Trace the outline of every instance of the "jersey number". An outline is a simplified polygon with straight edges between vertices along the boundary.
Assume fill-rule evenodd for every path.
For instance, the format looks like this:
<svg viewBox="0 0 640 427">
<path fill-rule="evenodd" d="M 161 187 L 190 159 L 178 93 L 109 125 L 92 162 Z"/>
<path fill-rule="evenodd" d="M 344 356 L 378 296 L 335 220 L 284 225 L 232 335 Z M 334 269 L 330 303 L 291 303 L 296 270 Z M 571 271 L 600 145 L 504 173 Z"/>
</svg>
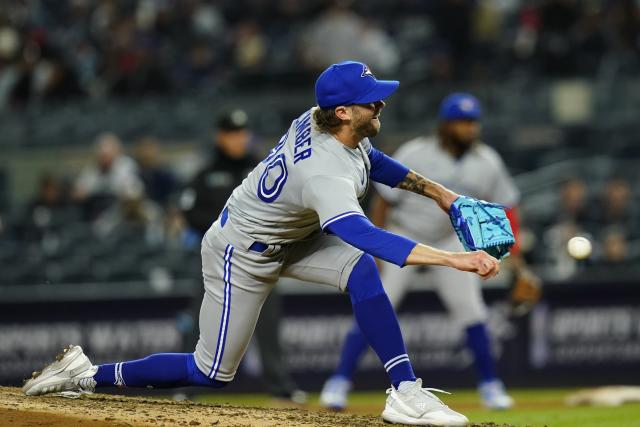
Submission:
<svg viewBox="0 0 640 427">
<path fill-rule="evenodd" d="M 263 201 L 267 203 L 272 203 L 278 198 L 282 191 L 288 177 L 288 173 L 284 154 L 280 154 L 274 157 L 273 157 L 260 177 L 258 184 L 257 196 Z"/>
</svg>

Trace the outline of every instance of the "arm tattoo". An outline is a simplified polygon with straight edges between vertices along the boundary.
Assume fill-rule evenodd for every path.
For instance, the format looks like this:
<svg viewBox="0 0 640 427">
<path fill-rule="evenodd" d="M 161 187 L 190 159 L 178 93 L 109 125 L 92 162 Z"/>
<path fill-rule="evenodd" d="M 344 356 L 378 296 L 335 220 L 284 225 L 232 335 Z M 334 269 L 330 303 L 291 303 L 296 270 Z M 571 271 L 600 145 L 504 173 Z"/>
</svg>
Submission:
<svg viewBox="0 0 640 427">
<path fill-rule="evenodd" d="M 446 212 L 448 212 L 450 206 L 456 199 L 458 195 L 440 184 L 426 178 L 412 170 L 410 171 L 401 183 L 397 187 L 432 199 Z"/>
<path fill-rule="evenodd" d="M 434 182 L 424 177 L 417 173 L 411 170 L 407 175 L 402 182 L 399 183 L 397 187 L 414 193 L 428 197 L 433 198 L 436 193 L 438 185 Z"/>
</svg>

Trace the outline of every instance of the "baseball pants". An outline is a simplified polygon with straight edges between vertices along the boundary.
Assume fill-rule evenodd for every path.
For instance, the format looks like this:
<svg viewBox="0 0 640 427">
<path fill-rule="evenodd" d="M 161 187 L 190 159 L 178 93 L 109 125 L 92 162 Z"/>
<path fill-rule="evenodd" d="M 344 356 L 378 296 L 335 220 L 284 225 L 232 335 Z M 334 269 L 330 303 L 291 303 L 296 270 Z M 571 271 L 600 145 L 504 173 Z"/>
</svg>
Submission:
<svg viewBox="0 0 640 427">
<path fill-rule="evenodd" d="M 329 285 L 345 291 L 350 274 L 363 252 L 347 244 L 337 237 L 318 233 L 302 241 L 287 246 L 271 245 L 261 252 L 251 249 L 255 242 L 235 228 L 232 218 L 228 218 L 223 225 L 220 219 L 213 224 L 204 237 L 201 248 L 204 286 L 205 291 L 199 315 L 200 336 L 195 351 L 195 358 L 198 369 L 210 378 L 227 382 L 233 379 L 253 333 L 263 303 L 280 277 L 287 277 L 309 282 Z"/>
</svg>

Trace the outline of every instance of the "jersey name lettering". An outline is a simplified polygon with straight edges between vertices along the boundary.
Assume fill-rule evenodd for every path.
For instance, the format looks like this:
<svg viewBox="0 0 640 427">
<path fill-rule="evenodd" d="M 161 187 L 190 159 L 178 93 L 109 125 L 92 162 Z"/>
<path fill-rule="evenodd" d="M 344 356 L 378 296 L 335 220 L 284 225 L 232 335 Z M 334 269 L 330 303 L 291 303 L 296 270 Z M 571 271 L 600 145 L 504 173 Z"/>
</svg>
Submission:
<svg viewBox="0 0 640 427">
<path fill-rule="evenodd" d="M 311 111 L 308 111 L 296 125 L 296 136 L 294 144 L 294 164 L 301 160 L 311 157 L 312 152 L 311 143 Z"/>
</svg>

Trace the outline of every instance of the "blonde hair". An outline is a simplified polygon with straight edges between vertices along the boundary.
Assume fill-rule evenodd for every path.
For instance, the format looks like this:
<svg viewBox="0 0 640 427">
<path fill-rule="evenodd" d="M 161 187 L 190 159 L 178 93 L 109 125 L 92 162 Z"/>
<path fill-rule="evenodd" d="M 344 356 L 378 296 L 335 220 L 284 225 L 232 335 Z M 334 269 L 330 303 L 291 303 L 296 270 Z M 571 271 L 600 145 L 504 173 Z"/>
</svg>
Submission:
<svg viewBox="0 0 640 427">
<path fill-rule="evenodd" d="M 313 117 L 318 131 L 326 133 L 333 133 L 341 125 L 343 121 L 335 115 L 335 108 L 324 108 L 316 107 L 313 113 Z"/>
</svg>

